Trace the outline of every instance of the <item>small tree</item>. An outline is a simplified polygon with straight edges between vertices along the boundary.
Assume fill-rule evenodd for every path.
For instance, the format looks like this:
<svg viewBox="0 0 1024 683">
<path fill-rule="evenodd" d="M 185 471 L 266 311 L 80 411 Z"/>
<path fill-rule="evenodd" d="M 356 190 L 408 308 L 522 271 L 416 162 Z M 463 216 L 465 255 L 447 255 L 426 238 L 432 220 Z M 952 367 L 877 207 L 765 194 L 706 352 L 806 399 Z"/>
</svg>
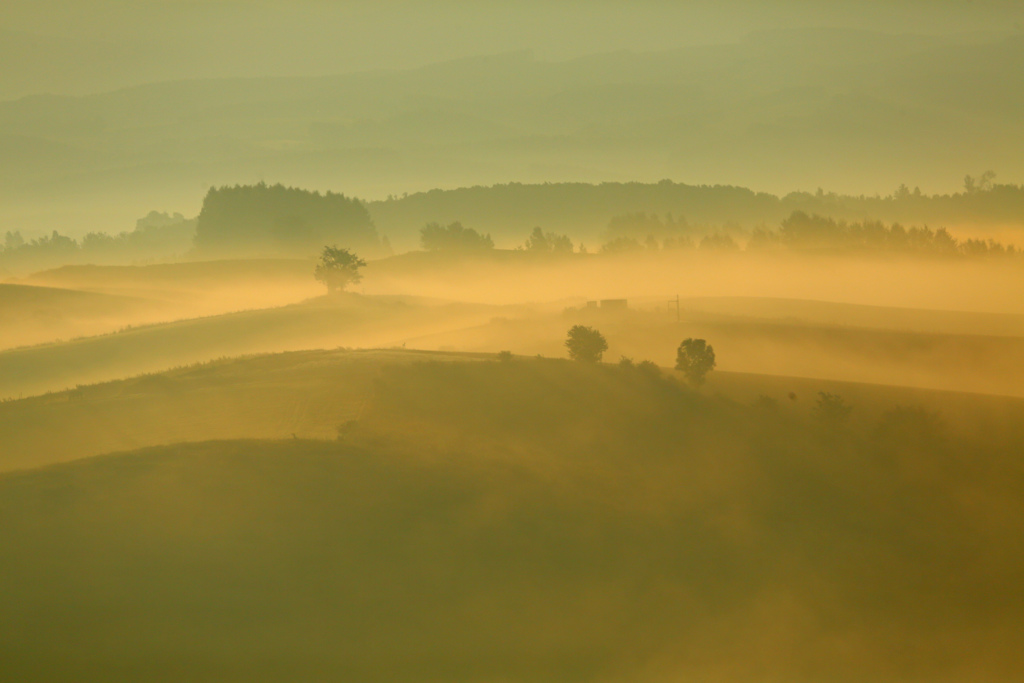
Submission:
<svg viewBox="0 0 1024 683">
<path fill-rule="evenodd" d="M 712 346 L 707 344 L 705 339 L 686 338 L 679 346 L 677 352 L 676 369 L 682 371 L 689 382 L 695 386 L 700 386 L 704 382 L 706 374 L 716 367 L 715 353 Z"/>
<path fill-rule="evenodd" d="M 608 345 L 603 335 L 597 330 L 587 326 L 575 325 L 569 330 L 565 345 L 568 350 L 570 357 L 574 360 L 593 363 L 597 363 L 601 361 L 604 351 L 608 350 Z"/>
<path fill-rule="evenodd" d="M 325 284 L 329 293 L 343 291 L 348 284 L 355 284 L 361 281 L 362 277 L 358 269 L 366 265 L 366 262 L 348 249 L 335 246 L 325 246 L 314 272 L 315 279 Z"/>
</svg>

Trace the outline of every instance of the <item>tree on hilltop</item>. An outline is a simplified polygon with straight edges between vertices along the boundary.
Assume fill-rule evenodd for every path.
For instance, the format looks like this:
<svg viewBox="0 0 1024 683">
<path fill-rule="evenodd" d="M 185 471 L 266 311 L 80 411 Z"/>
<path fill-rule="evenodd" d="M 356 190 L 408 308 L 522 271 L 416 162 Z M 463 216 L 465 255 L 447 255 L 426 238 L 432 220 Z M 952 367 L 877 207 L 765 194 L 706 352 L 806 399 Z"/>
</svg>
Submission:
<svg viewBox="0 0 1024 683">
<path fill-rule="evenodd" d="M 329 293 L 344 291 L 345 287 L 349 284 L 357 284 L 363 278 L 357 269 L 366 265 L 366 262 L 348 249 L 335 246 L 325 246 L 314 272 L 315 279 L 325 284 Z"/>
<path fill-rule="evenodd" d="M 575 324 L 569 331 L 565 344 L 572 359 L 579 361 L 593 363 L 599 363 L 608 347 L 607 341 L 599 331 L 590 327 Z"/>
<path fill-rule="evenodd" d="M 704 382 L 706 374 L 716 366 L 715 354 L 712 346 L 707 344 L 706 340 L 702 339 L 686 338 L 677 349 L 677 359 L 675 368 L 683 372 L 689 382 L 695 386 L 700 386 Z"/>
</svg>

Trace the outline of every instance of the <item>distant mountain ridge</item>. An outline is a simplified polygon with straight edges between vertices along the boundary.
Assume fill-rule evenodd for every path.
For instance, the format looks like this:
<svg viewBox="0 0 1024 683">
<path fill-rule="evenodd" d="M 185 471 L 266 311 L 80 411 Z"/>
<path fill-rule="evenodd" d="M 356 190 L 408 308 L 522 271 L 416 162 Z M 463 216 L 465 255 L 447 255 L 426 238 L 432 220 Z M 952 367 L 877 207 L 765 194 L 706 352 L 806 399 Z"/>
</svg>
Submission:
<svg viewBox="0 0 1024 683">
<path fill-rule="evenodd" d="M 458 60 L 410 70 L 384 70 L 329 77 L 200 80 L 166 82 L 82 97 L 39 96 L 0 103 L 0 145 L 6 160 L 0 172 L 1 225 L 42 231 L 61 226 L 80 233 L 131 220 L 158 206 L 194 216 L 208 187 L 267 181 L 372 199 L 420 190 L 520 182 L 655 182 L 663 178 L 761 188 L 774 193 L 822 187 L 852 194 L 888 193 L 904 182 L 919 183 L 927 193 L 954 189 L 965 175 L 992 170 L 1009 183 L 1024 179 L 1024 161 L 1017 152 L 1024 141 L 1024 91 L 1016 86 L 1024 69 L 1024 36 L 923 37 L 840 30 L 764 32 L 737 43 L 654 52 L 615 52 L 563 61 L 540 61 L 525 51 Z"/>
</svg>

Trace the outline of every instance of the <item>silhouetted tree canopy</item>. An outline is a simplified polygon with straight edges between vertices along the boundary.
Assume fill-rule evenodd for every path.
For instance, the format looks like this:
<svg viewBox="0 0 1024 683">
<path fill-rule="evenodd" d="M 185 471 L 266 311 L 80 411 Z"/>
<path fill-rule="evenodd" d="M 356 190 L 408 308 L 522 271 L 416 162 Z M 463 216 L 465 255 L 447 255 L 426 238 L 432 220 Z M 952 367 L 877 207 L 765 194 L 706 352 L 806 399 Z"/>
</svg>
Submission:
<svg viewBox="0 0 1024 683">
<path fill-rule="evenodd" d="M 26 241 L 19 231 L 7 231 L 0 249 L 0 265 L 25 270 L 87 262 L 94 264 L 128 263 L 183 255 L 192 248 L 196 221 L 177 214 L 153 212 L 137 221 L 135 230 L 115 234 L 89 232 L 80 241 L 55 231 L 48 235 Z"/>
<path fill-rule="evenodd" d="M 695 386 L 703 384 L 706 376 L 716 365 L 715 353 L 712 346 L 707 344 L 705 339 L 686 338 L 677 349 L 677 358 L 675 368 L 683 372 L 688 381 Z"/>
<path fill-rule="evenodd" d="M 831 192 L 795 192 L 779 196 L 735 186 L 689 185 L 667 181 L 655 183 L 586 183 L 509 184 L 428 191 L 370 204 L 375 219 L 391 234 L 435 216 L 459 216 L 464 220 L 488 225 L 496 236 L 513 237 L 523 224 L 541 224 L 557 232 L 567 232 L 578 239 L 606 241 L 628 236 L 642 242 L 649 234 L 660 240 L 693 236 L 695 226 L 738 224 L 749 230 L 759 225 L 777 225 L 797 211 L 809 215 L 831 216 L 838 221 L 863 221 L 866 217 L 891 223 L 914 224 L 969 224 L 996 226 L 1024 225 L 1024 185 L 992 183 L 991 174 L 985 174 L 962 193 L 928 195 L 904 185 L 887 196 L 844 195 Z M 584 225 L 607 226 L 584 232 L 579 228 Z"/>
<path fill-rule="evenodd" d="M 464 250 L 480 250 L 493 249 L 495 244 L 489 235 L 482 235 L 473 229 L 463 227 L 460 222 L 453 222 L 445 227 L 435 222 L 421 228 L 420 237 L 423 248 L 429 251 Z"/>
<path fill-rule="evenodd" d="M 348 249 L 335 246 L 325 246 L 314 272 L 314 277 L 326 285 L 329 293 L 343 291 L 348 284 L 355 284 L 361 281 L 362 277 L 358 269 L 366 265 L 366 262 Z"/>
<path fill-rule="evenodd" d="M 608 348 L 607 342 L 603 335 L 596 329 L 581 325 L 574 325 L 569 331 L 565 344 L 572 359 L 583 362 L 596 363 L 600 362 L 604 353 Z"/>
<path fill-rule="evenodd" d="M 546 233 L 539 227 L 535 227 L 531 233 L 525 244 L 525 250 L 534 253 L 572 253 L 573 249 L 573 243 L 567 235 L 557 235 L 551 232 Z"/>
<path fill-rule="evenodd" d="M 257 185 L 211 188 L 204 201 L 196 228 L 195 246 L 200 250 L 251 254 L 305 254 L 323 243 L 341 242 L 360 250 L 375 250 L 379 248 L 378 234 L 366 208 L 356 199 L 330 192 L 323 194 L 277 184 L 272 186 L 261 183 Z"/>
<path fill-rule="evenodd" d="M 951 256 L 962 255 L 983 255 L 1016 252 L 1013 247 L 1006 247 L 992 240 L 968 240 L 962 243 L 956 239 L 944 228 L 933 230 L 927 227 L 905 227 L 897 223 L 888 226 L 879 221 L 868 221 L 849 223 L 824 216 L 797 211 L 781 222 L 779 233 L 771 233 L 761 230 L 755 232 L 748 246 L 755 249 L 780 244 L 803 250 L 862 251 L 898 251 Z"/>
</svg>

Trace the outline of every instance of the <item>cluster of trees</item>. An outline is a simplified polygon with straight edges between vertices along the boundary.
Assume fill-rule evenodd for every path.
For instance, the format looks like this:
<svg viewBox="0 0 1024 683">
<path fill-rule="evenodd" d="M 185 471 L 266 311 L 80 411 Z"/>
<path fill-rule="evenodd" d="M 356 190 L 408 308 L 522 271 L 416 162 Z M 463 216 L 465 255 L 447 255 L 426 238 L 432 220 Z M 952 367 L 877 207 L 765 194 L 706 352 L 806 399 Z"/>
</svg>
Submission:
<svg viewBox="0 0 1024 683">
<path fill-rule="evenodd" d="M 704 338 L 685 338 L 677 348 L 675 369 L 680 372 L 694 388 L 703 385 L 707 376 L 717 365 L 714 349 Z M 590 326 L 574 325 L 568 332 L 565 344 L 571 359 L 580 362 L 597 364 L 601 362 L 604 354 L 608 349 L 607 341 L 601 332 Z M 899 430 L 916 429 L 922 433 L 934 433 L 939 423 L 936 415 L 923 410 L 898 408 L 886 414 L 879 429 L 892 431 Z M 835 426 L 842 424 L 848 419 L 853 409 L 840 395 L 823 391 L 818 394 L 812 414 L 824 424 Z M 619 362 L 620 367 L 637 369 L 658 376 L 661 370 L 652 362 L 647 360 L 636 363 L 624 355 Z M 778 406 L 773 399 L 762 396 L 759 401 L 760 405 Z M 512 356 L 507 350 L 500 353 L 501 360 L 509 360 Z"/>
<path fill-rule="evenodd" d="M 550 253 L 557 254 L 564 254 L 573 253 L 573 244 L 570 238 L 566 235 L 559 235 L 552 232 L 546 232 L 539 227 L 535 227 L 522 248 L 526 251 L 531 253 L 544 254 Z"/>
<path fill-rule="evenodd" d="M 88 233 L 80 241 L 54 230 L 51 234 L 26 241 L 19 231 L 7 231 L 0 247 L 0 266 L 13 270 L 28 271 L 76 263 L 122 264 L 163 259 L 186 253 L 191 247 L 196 225 L 195 220 L 187 220 L 180 213 L 170 214 L 154 211 L 136 222 L 135 230 L 122 232 L 115 235 L 97 232 Z"/>
<path fill-rule="evenodd" d="M 780 246 L 806 250 L 879 251 L 892 251 L 955 256 L 1012 255 L 1022 253 L 1012 245 L 1007 246 L 992 240 L 969 239 L 957 240 L 944 228 L 913 227 L 907 228 L 898 223 L 887 225 L 879 221 L 848 222 L 827 217 L 798 211 L 783 220 L 778 231 L 759 229 L 754 231 L 747 245 L 748 249 L 768 249 Z"/>
<path fill-rule="evenodd" d="M 1012 256 L 1024 253 L 1024 249 L 1000 243 L 992 239 L 956 239 L 944 227 L 934 230 L 928 227 L 905 227 L 898 223 L 888 225 L 880 221 L 849 222 L 825 216 L 797 211 L 781 221 L 779 229 L 755 228 L 747 239 L 745 248 L 751 252 L 785 248 L 804 251 L 861 252 L 894 252 L 944 256 Z M 698 241 L 688 234 L 669 235 L 660 240 L 652 232 L 643 240 L 627 235 L 618 235 L 601 246 L 600 253 L 614 254 L 646 251 L 696 248 L 719 251 L 740 251 L 741 245 L 732 235 L 741 232 L 738 226 L 727 226 L 721 230 L 705 234 Z M 654 218 L 647 216 L 648 224 Z"/>
<path fill-rule="evenodd" d="M 557 232 L 578 230 L 580 226 L 596 226 L 592 234 L 578 235 L 590 239 L 600 236 L 600 226 L 608 226 L 603 238 L 631 237 L 642 242 L 650 234 L 660 241 L 686 233 L 687 220 L 694 225 L 742 226 L 748 230 L 762 224 L 775 225 L 795 212 L 832 216 L 838 220 L 859 221 L 868 216 L 890 223 L 917 224 L 971 224 L 1003 228 L 1008 225 L 1024 226 L 1024 186 L 996 183 L 990 171 L 977 178 L 966 177 L 962 192 L 929 195 L 903 184 L 889 195 L 858 196 L 824 192 L 795 192 L 779 196 L 734 186 L 687 185 L 666 180 L 656 183 L 579 183 L 513 184 L 429 191 L 369 204 L 376 223 L 386 232 L 397 232 L 410 225 L 421 225 L 433 216 L 460 216 L 464 221 L 487 226 L 497 237 L 513 239 L 524 225 L 540 224 Z M 636 213 L 640 207 L 649 213 Z"/>
<path fill-rule="evenodd" d="M 490 250 L 494 248 L 494 243 L 489 234 L 483 235 L 470 228 L 466 228 L 459 222 L 453 222 L 444 226 L 435 222 L 425 225 L 420 231 L 420 240 L 424 249 L 428 251 L 473 251 Z"/>
<path fill-rule="evenodd" d="M 703 339 L 688 338 L 683 340 L 678 348 L 675 369 L 681 371 L 689 382 L 696 387 L 702 385 L 707 374 L 716 367 L 715 349 Z M 570 358 L 579 362 L 600 363 L 604 353 L 608 348 L 607 340 L 597 329 L 582 325 L 574 325 L 568 332 L 565 342 Z M 638 365 L 642 368 L 650 367 L 657 368 L 651 361 L 643 361 Z M 622 358 L 621 365 L 633 367 L 632 359 Z"/>
<path fill-rule="evenodd" d="M 464 227 L 461 222 L 456 221 L 445 225 L 435 222 L 429 223 L 420 229 L 420 241 L 423 248 L 428 251 L 476 252 L 494 249 L 494 243 L 490 234 L 482 234 L 471 228 Z M 535 254 L 568 254 L 574 252 L 574 245 L 567 235 L 548 232 L 539 227 L 535 227 L 524 244 L 516 249 Z"/>
<path fill-rule="evenodd" d="M 369 213 L 359 200 L 331 192 L 322 194 L 297 188 L 260 183 L 255 185 L 211 188 L 205 198 L 196 224 L 195 247 L 200 252 L 216 252 L 249 255 L 305 255 L 327 243 L 342 242 L 353 248 L 371 252 L 382 250 L 382 243 Z"/>
</svg>

